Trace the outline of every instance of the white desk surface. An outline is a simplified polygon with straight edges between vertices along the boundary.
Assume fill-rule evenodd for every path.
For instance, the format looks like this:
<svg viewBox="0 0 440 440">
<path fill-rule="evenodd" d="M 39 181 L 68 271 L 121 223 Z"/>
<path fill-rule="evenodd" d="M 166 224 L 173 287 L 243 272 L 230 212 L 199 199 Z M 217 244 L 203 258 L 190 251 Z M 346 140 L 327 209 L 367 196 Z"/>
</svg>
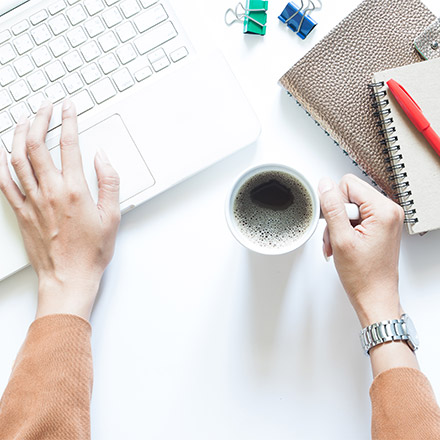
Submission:
<svg viewBox="0 0 440 440">
<path fill-rule="evenodd" d="M 92 319 L 94 368 L 95 375 L 92 405 L 92 436 L 94 440 L 146 439 L 213 440 L 370 439 L 370 403 L 368 394 L 371 378 L 369 361 L 361 351 L 358 336 L 359 324 L 339 282 L 332 262 L 326 263 L 321 252 L 324 224 L 320 224 L 315 235 L 301 251 L 280 257 L 264 257 L 249 253 L 236 242 L 227 229 L 223 212 L 225 195 L 235 177 L 246 167 L 265 161 L 278 161 L 292 164 L 316 183 L 325 174 L 337 180 L 349 172 L 362 175 L 305 113 L 277 85 L 278 78 L 360 2 L 325 1 L 322 11 L 313 14 L 319 25 L 304 42 L 283 27 L 276 18 L 287 2 L 270 2 L 267 36 L 243 36 L 240 24 L 229 28 L 223 22 L 224 12 L 235 0 L 184 2 L 195 23 L 209 20 L 212 33 L 231 65 L 261 121 L 263 132 L 258 142 L 124 216 L 117 241 L 115 256 L 105 275 Z M 437 320 L 440 307 L 438 250 L 440 245 L 440 230 L 421 237 L 404 234 L 400 260 L 402 304 L 418 326 L 421 342 L 418 359 L 440 399 L 440 349 Z M 30 267 L 0 283 L 0 390 L 6 386 L 11 366 L 35 313 L 37 281 Z M 435 0 L 425 1 L 438 16 L 440 9 Z"/>
</svg>

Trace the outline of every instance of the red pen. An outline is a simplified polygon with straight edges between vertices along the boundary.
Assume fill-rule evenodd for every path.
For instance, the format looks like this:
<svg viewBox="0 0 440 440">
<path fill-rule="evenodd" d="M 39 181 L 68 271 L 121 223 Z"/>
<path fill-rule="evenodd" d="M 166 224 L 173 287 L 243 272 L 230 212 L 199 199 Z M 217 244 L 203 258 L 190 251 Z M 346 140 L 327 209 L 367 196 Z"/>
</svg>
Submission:
<svg viewBox="0 0 440 440">
<path fill-rule="evenodd" d="M 423 114 L 421 109 L 414 100 L 402 86 L 391 78 L 387 83 L 388 86 L 393 95 L 401 107 L 413 124 L 423 135 L 435 151 L 440 157 L 440 138 L 431 126 L 429 122 Z"/>
</svg>

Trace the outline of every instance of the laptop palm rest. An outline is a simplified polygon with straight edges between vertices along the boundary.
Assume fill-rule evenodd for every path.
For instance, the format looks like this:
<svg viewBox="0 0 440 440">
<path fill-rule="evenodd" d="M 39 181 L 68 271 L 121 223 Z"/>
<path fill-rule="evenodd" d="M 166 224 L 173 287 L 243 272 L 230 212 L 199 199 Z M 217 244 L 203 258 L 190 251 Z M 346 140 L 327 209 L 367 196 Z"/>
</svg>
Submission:
<svg viewBox="0 0 440 440">
<path fill-rule="evenodd" d="M 98 187 L 96 173 L 94 169 L 94 158 L 98 149 L 102 149 L 108 157 L 112 165 L 118 173 L 120 178 L 120 203 L 121 203 L 150 187 L 154 185 L 155 181 L 137 148 L 120 115 L 114 114 L 84 131 L 79 134 L 79 141 L 85 176 L 93 198 L 97 201 Z M 61 170 L 59 135 L 51 139 L 49 135 L 45 142 L 50 150 L 53 159 L 56 166 Z"/>
</svg>

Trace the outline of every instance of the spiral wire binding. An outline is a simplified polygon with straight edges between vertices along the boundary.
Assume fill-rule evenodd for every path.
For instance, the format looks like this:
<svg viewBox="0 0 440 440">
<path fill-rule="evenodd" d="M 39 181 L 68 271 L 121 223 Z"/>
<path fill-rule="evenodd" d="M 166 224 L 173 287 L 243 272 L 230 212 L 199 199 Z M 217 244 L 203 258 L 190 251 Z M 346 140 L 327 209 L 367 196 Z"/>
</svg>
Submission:
<svg viewBox="0 0 440 440">
<path fill-rule="evenodd" d="M 417 212 L 413 206 L 415 201 L 411 197 L 410 183 L 407 179 L 407 174 L 404 170 L 405 166 L 403 155 L 400 152 L 400 147 L 398 144 L 398 136 L 395 134 L 396 128 L 392 125 L 394 121 L 391 115 L 391 109 L 387 107 L 389 103 L 386 90 L 381 90 L 384 86 L 384 81 L 369 84 L 372 100 L 372 106 L 375 110 L 374 115 L 378 120 L 376 126 L 381 129 L 377 132 L 384 138 L 379 143 L 385 147 L 382 150 L 385 157 L 384 161 L 387 165 L 386 170 L 390 173 L 389 180 L 392 184 L 391 188 L 397 192 L 392 195 L 402 207 L 405 213 L 405 223 L 414 224 L 418 222 L 418 218 L 415 216 Z"/>
</svg>

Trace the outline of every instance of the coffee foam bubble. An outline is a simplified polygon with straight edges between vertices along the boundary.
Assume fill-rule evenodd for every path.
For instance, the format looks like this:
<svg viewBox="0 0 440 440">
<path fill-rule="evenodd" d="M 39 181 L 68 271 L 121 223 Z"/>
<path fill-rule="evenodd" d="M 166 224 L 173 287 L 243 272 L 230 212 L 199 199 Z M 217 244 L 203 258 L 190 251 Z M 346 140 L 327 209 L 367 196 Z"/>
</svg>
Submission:
<svg viewBox="0 0 440 440">
<path fill-rule="evenodd" d="M 297 179 L 285 172 L 279 171 L 266 171 L 250 178 L 242 185 L 234 201 L 233 211 L 237 226 L 241 233 L 256 245 L 265 248 L 278 249 L 291 246 L 296 241 L 305 234 L 311 224 L 313 216 L 313 202 L 308 190 Z M 251 199 L 251 191 L 256 187 L 273 179 L 288 188 L 293 194 L 293 204 L 284 210 L 278 211 L 256 205 Z"/>
</svg>

